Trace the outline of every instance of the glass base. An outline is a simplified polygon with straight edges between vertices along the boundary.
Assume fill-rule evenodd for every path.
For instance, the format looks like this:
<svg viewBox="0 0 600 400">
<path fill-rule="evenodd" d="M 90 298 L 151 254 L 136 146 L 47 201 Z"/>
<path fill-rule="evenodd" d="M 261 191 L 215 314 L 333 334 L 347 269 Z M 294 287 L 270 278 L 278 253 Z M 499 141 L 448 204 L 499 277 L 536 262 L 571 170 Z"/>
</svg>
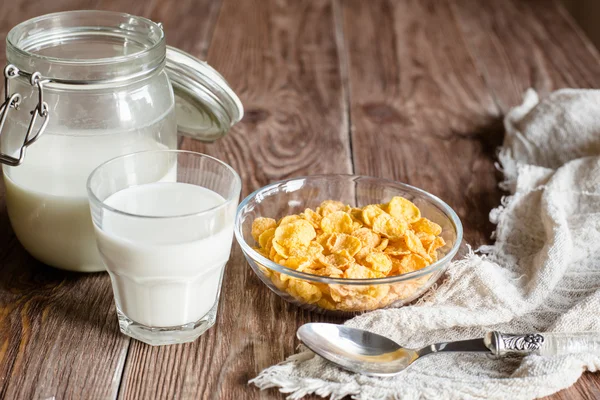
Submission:
<svg viewBox="0 0 600 400">
<path fill-rule="evenodd" d="M 215 324 L 218 305 L 218 300 L 210 311 L 200 319 L 198 321 L 179 326 L 167 327 L 151 327 L 140 324 L 130 319 L 117 307 L 117 313 L 120 329 L 122 333 L 133 338 L 153 346 L 176 344 L 190 342 L 194 341 Z"/>
</svg>

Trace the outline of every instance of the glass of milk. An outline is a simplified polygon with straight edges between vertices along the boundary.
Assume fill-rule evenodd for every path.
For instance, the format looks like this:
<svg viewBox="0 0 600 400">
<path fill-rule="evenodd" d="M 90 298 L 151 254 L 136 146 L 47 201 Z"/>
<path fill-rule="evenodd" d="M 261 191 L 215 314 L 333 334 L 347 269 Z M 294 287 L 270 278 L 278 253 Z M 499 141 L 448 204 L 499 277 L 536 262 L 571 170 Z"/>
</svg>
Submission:
<svg viewBox="0 0 600 400">
<path fill-rule="evenodd" d="M 215 323 L 223 272 L 230 255 L 235 213 L 241 189 L 241 179 L 230 166 L 212 157 L 195 152 L 171 150 L 159 150 L 135 153 L 115 158 L 99 166 L 89 177 L 87 187 L 97 246 L 111 278 L 120 328 L 124 334 L 152 345 L 172 344 L 193 341 Z"/>
</svg>

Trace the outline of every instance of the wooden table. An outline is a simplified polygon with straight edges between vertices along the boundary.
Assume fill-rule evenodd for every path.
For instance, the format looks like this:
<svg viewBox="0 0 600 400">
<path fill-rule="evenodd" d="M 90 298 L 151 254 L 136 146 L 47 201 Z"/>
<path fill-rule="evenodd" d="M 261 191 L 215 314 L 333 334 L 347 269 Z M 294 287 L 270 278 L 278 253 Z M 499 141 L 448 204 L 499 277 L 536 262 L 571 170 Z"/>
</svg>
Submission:
<svg viewBox="0 0 600 400">
<path fill-rule="evenodd" d="M 163 22 L 169 43 L 208 61 L 227 78 L 246 106 L 246 116 L 224 140 L 208 145 L 183 139 L 182 147 L 211 154 L 231 164 L 243 177 L 244 195 L 274 180 L 313 173 L 353 173 L 391 178 L 421 187 L 445 199 L 463 219 L 466 242 L 476 246 L 488 242 L 493 227 L 488 221 L 488 211 L 501 201 L 493 155 L 503 136 L 502 115 L 520 101 L 523 91 L 532 86 L 543 94 L 560 87 L 597 87 L 600 83 L 600 60 L 597 52 L 557 2 L 548 0 L 313 0 L 160 0 L 152 1 L 72 0 L 17 0 L 0 4 L 0 28 L 3 37 L 16 23 L 34 16 L 60 10 L 94 8 L 125 11 Z M 245 384 L 262 369 L 296 352 L 295 329 L 305 322 L 331 319 L 295 308 L 268 291 L 248 267 L 237 244 L 228 264 L 217 325 L 193 344 L 153 348 L 119 334 L 108 275 L 65 273 L 40 264 L 24 251 L 11 230 L 0 189 L 0 397 L 6 399 L 118 398 L 123 399 L 221 398 L 226 399 L 283 398 L 275 389 L 263 392 Z M 554 399 L 600 398 L 600 376 L 586 373 L 575 386 L 556 395 Z"/>
</svg>

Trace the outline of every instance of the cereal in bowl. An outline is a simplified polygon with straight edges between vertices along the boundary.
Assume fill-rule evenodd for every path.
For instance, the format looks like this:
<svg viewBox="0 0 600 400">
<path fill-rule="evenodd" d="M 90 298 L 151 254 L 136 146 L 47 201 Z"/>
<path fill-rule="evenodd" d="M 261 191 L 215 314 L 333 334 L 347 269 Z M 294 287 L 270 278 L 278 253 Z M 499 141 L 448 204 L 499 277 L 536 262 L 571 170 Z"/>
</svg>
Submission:
<svg viewBox="0 0 600 400">
<path fill-rule="evenodd" d="M 277 221 L 271 218 L 256 218 L 252 225 L 252 235 L 257 244 L 255 250 L 267 258 L 290 269 L 330 278 L 363 279 L 383 278 L 415 271 L 426 267 L 438 259 L 437 250 L 446 244 L 441 236 L 442 228 L 437 224 L 421 216 L 419 208 L 409 200 L 396 196 L 385 204 L 372 204 L 358 209 L 334 200 L 325 200 L 315 210 L 307 209 L 300 214 L 288 215 Z M 330 284 L 306 281 L 262 267 L 261 269 L 277 288 L 305 304 L 314 304 L 322 309 L 345 311 L 362 311 L 380 308 L 412 296 L 428 281 L 428 275 L 407 281 L 388 284 L 358 285 Z"/>
</svg>

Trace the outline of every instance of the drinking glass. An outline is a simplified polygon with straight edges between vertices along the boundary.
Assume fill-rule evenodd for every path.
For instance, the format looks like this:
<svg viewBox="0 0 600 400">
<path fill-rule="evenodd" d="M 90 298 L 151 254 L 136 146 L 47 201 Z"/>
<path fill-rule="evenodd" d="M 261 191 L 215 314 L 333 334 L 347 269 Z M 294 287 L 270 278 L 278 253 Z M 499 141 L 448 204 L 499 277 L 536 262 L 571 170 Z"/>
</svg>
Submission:
<svg viewBox="0 0 600 400">
<path fill-rule="evenodd" d="M 193 341 L 215 323 L 223 273 L 231 251 L 234 219 L 241 188 L 241 181 L 237 173 L 228 165 L 210 156 L 187 151 L 160 150 L 129 154 L 107 161 L 94 170 L 88 179 L 87 188 L 97 245 L 111 279 L 120 328 L 124 334 L 152 345 L 172 344 Z"/>
</svg>

